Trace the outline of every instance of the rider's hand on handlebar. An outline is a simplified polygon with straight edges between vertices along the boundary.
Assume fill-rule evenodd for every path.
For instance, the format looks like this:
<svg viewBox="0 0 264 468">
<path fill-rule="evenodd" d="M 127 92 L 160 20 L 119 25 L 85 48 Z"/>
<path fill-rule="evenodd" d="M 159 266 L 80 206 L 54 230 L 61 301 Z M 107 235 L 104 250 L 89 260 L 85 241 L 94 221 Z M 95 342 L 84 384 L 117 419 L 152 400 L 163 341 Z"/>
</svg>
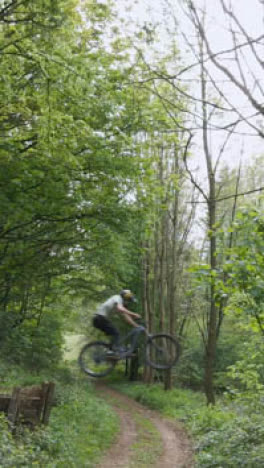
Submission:
<svg viewBox="0 0 264 468">
<path fill-rule="evenodd" d="M 138 315 L 138 318 L 135 319 L 137 324 L 137 327 L 146 329 L 146 324 L 141 315 Z"/>
</svg>

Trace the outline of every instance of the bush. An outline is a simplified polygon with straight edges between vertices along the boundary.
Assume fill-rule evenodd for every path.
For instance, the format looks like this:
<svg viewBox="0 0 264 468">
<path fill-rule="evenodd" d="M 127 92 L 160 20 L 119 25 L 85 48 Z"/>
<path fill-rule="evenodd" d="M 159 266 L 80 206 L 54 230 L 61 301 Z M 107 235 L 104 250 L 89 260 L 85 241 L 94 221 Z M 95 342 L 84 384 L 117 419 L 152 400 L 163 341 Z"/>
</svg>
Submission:
<svg viewBox="0 0 264 468">
<path fill-rule="evenodd" d="M 4 417 L 0 417 L 0 468 L 29 467 L 33 466 L 50 467 L 54 468 L 65 466 L 74 468 L 78 466 L 92 467 L 100 457 L 103 451 L 109 447 L 118 429 L 118 420 L 116 415 L 106 403 L 97 397 L 93 388 L 87 379 L 66 369 L 60 369 L 56 374 L 56 386 L 55 393 L 56 403 L 51 412 L 49 426 L 42 428 L 38 428 L 33 432 L 21 429 L 13 436 L 8 429 L 7 422 Z M 31 377 L 23 373 L 22 369 L 14 368 L 6 379 L 5 386 L 32 384 L 45 380 L 54 380 L 54 374 Z"/>
<path fill-rule="evenodd" d="M 10 363 L 21 364 L 28 367 L 32 371 L 38 372 L 42 369 L 50 369 L 56 366 L 60 360 L 62 355 L 62 344 L 63 340 L 60 321 L 55 313 L 46 312 L 38 326 L 34 320 L 27 320 L 19 327 L 12 329 L 8 335 L 1 344 L 1 353 Z"/>
<path fill-rule="evenodd" d="M 0 415 L 0 467 L 5 468 L 37 466 L 45 466 L 49 461 L 49 454 L 41 450 L 41 446 L 39 444 L 40 436 L 45 437 L 45 432 L 40 430 L 34 433 L 30 433 L 26 431 L 21 435 L 14 438 L 11 433 L 8 427 L 7 421 L 3 415 Z"/>
<path fill-rule="evenodd" d="M 50 425 L 47 432 L 49 437 L 47 446 L 44 448 L 58 464 L 58 466 L 94 466 L 94 462 L 99 458 L 101 454 L 111 443 L 118 429 L 118 422 L 117 417 L 107 404 L 100 399 L 96 398 L 93 389 L 86 379 L 81 380 L 77 379 L 75 383 L 59 389 L 58 406 L 52 410 Z"/>
<path fill-rule="evenodd" d="M 197 454 L 198 466 L 205 468 L 214 467 L 237 467 L 260 468 L 264 466 L 264 420 L 263 415 L 246 415 L 244 416 L 237 416 L 224 422 L 221 426 L 216 426 L 208 431 L 204 432 L 201 425 L 199 429 L 200 433 L 199 441 L 196 448 Z M 213 423 L 216 420 L 212 419 Z M 199 433 L 196 432 L 197 437 Z"/>
<path fill-rule="evenodd" d="M 116 387 L 128 395 L 134 398 L 138 401 L 148 406 L 153 409 L 158 410 L 168 416 L 177 418 L 182 420 L 186 420 L 188 416 L 193 414 L 199 407 L 203 407 L 205 403 L 205 398 L 201 393 L 175 388 L 169 392 L 165 392 L 162 385 L 157 384 L 147 385 L 139 383 L 130 383 L 128 384 L 115 384 Z"/>
<path fill-rule="evenodd" d="M 264 464 L 264 405 L 259 398 L 257 407 L 256 399 L 249 404 L 249 400 L 230 401 L 230 399 L 221 399 L 215 407 L 206 406 L 204 397 L 200 393 L 182 389 L 175 389 L 165 392 L 161 386 L 156 384 L 149 386 L 142 384 L 120 384 L 114 384 L 120 390 L 139 401 L 154 409 L 158 410 L 167 416 L 183 421 L 195 441 L 197 467 L 206 468 L 216 467 L 221 468 L 234 468 L 238 467 L 257 468 L 262 468 Z"/>
<path fill-rule="evenodd" d="M 204 360 L 205 350 L 202 342 L 197 336 L 187 339 L 184 343 L 183 352 L 177 365 L 175 368 L 174 373 L 178 385 L 196 390 L 202 390 L 204 385 Z M 243 346 L 241 343 L 243 336 L 240 334 L 235 335 L 231 332 L 233 328 L 227 320 L 223 326 L 224 332 L 220 337 L 217 343 L 217 349 L 215 363 L 215 371 L 214 382 L 216 391 L 221 392 L 227 388 L 230 383 L 230 379 L 227 373 L 228 368 L 236 362 L 244 351 Z"/>
<path fill-rule="evenodd" d="M 175 369 L 174 373 L 177 383 L 181 386 L 199 390 L 203 387 L 204 375 L 204 350 L 202 346 L 193 347 L 189 349 L 185 348 L 183 354 L 180 359 Z"/>
</svg>

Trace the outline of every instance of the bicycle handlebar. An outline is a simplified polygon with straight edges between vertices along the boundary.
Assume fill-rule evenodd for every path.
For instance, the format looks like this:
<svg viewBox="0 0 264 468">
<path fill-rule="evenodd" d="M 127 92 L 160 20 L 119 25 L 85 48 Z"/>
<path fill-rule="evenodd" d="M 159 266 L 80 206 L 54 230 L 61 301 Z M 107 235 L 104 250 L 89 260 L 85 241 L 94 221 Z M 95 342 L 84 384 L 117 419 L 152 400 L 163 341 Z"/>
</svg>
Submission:
<svg viewBox="0 0 264 468">
<path fill-rule="evenodd" d="M 145 321 L 140 318 L 139 319 L 135 319 L 135 322 L 140 326 L 144 326 L 142 327 L 146 328 L 146 324 Z"/>
</svg>

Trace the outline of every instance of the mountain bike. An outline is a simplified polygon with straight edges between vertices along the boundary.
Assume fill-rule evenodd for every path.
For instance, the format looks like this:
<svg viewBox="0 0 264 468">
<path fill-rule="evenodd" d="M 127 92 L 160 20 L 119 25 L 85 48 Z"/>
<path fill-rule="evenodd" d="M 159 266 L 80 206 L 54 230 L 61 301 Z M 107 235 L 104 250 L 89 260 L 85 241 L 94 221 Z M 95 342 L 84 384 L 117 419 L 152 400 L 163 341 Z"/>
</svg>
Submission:
<svg viewBox="0 0 264 468">
<path fill-rule="evenodd" d="M 88 343 L 81 349 L 78 360 L 81 370 L 90 376 L 95 377 L 103 377 L 109 374 L 114 368 L 119 361 L 134 358 L 137 349 L 140 336 L 144 336 L 144 354 L 146 364 L 155 369 L 160 370 L 165 370 L 169 369 L 176 363 L 179 358 L 180 352 L 180 346 L 178 341 L 172 336 L 166 333 L 149 334 L 144 326 L 139 326 L 131 331 L 122 338 L 117 349 L 113 349 L 110 343 L 102 341 L 96 341 Z"/>
</svg>

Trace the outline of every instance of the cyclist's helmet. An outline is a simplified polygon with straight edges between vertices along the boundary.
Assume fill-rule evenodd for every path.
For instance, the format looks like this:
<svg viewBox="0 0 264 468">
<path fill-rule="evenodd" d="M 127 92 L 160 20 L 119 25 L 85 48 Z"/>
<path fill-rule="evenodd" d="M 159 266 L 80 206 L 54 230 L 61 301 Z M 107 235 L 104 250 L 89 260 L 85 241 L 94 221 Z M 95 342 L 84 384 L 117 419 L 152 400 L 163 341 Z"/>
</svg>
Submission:
<svg viewBox="0 0 264 468">
<path fill-rule="evenodd" d="M 134 295 L 131 290 L 127 289 L 123 289 L 120 293 L 120 295 L 124 301 L 125 302 L 137 302 L 137 301 Z"/>
</svg>

